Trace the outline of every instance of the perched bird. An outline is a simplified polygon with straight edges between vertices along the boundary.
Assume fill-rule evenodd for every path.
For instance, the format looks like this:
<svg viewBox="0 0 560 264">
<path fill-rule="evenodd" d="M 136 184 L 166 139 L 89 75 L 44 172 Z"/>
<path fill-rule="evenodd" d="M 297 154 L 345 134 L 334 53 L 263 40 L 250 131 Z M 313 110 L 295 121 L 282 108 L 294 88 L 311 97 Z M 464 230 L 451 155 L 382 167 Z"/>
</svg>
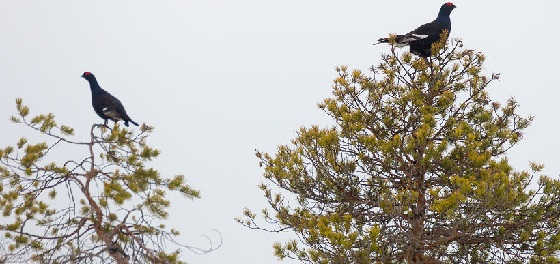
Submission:
<svg viewBox="0 0 560 264">
<path fill-rule="evenodd" d="M 403 47 L 409 44 L 410 48 L 410 52 L 421 57 L 427 57 L 431 56 L 431 50 L 432 44 L 439 41 L 441 33 L 445 30 L 450 34 L 451 28 L 451 24 L 450 15 L 452 11 L 456 7 L 453 3 L 449 2 L 442 5 L 437 17 L 434 21 L 427 23 L 404 35 L 395 35 L 395 43 L 397 47 Z M 380 38 L 376 44 L 383 43 L 390 43 L 390 38 Z"/>
<path fill-rule="evenodd" d="M 109 119 L 116 123 L 116 122 L 123 119 L 125 126 L 129 127 L 127 126 L 129 121 L 138 127 L 138 124 L 132 120 L 127 114 L 121 102 L 117 98 L 113 96 L 109 93 L 101 88 L 98 83 L 95 76 L 90 72 L 84 72 L 81 77 L 87 80 L 89 83 L 92 94 L 92 104 L 94 109 L 98 116 L 104 119 L 104 125 L 107 126 L 107 120 Z"/>
</svg>

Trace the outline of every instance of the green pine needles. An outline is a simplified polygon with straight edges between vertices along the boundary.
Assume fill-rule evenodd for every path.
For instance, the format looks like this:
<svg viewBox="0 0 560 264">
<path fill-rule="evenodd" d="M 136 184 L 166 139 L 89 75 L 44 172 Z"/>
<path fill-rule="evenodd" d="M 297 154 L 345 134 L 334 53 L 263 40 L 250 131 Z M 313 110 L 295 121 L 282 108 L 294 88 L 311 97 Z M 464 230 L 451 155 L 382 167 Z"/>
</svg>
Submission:
<svg viewBox="0 0 560 264">
<path fill-rule="evenodd" d="M 533 120 L 518 113 L 519 106 L 513 98 L 502 103 L 491 99 L 487 91 L 498 78 L 497 74 L 488 75 L 483 72 L 484 54 L 463 48 L 461 40 L 435 44 L 432 57 L 425 59 L 415 57 L 408 53 L 400 54 L 394 49 L 367 73 L 342 66 L 337 68 L 338 77 L 334 80 L 333 95 L 318 105 L 337 125 L 327 128 L 312 127 L 301 128 L 290 144 L 279 146 L 275 154 L 256 152 L 264 171 L 264 183 L 260 186 L 270 207 L 261 212 L 267 224 L 259 223 L 256 214 L 247 209 L 238 221 L 249 228 L 274 232 L 292 231 L 298 239 L 274 245 L 275 254 L 281 259 L 290 258 L 308 263 L 558 263 L 557 253 L 560 248 L 560 182 L 545 176 L 536 176 L 543 167 L 532 163 L 532 171 L 515 172 L 504 154 L 522 139 L 523 131 Z"/>
<path fill-rule="evenodd" d="M 156 169 L 147 166 L 147 162 L 158 157 L 160 151 L 147 145 L 147 139 L 153 128 L 144 124 L 136 133 L 116 125 L 111 129 L 96 124 L 91 127 L 88 141 L 76 141 L 70 138 L 74 132 L 69 126 L 59 125 L 52 114 L 29 117 L 29 108 L 23 105 L 21 98 L 16 100 L 18 113 L 11 120 L 33 130 L 50 142 L 32 143 L 25 138 L 19 139 L 16 145 L 0 148 L 0 210 L 3 216 L 0 226 L 2 236 L 3 261 L 50 263 L 180 263 L 179 250 L 169 250 L 169 243 L 175 243 L 177 249 L 182 247 L 174 241 L 180 232 L 163 225 L 161 221 L 167 217 L 170 202 L 165 195 L 170 191 L 176 191 L 191 199 L 200 197 L 198 192 L 185 183 L 185 179 L 181 174 L 170 179 L 162 177 Z M 82 150 L 83 156 L 61 162 L 53 160 L 53 150 L 70 146 Z M 201 250 L 187 246 L 181 246 L 191 250 Z"/>
</svg>

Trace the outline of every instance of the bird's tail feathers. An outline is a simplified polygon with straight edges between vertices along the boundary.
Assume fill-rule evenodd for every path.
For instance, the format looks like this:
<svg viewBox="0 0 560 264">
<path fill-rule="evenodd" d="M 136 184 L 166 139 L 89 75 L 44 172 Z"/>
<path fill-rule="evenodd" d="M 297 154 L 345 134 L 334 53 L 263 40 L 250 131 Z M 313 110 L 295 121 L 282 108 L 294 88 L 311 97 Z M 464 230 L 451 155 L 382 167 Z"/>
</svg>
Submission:
<svg viewBox="0 0 560 264">
<path fill-rule="evenodd" d="M 378 39 L 378 42 L 373 44 L 374 45 L 380 44 L 383 43 L 391 43 L 393 39 L 396 47 L 402 47 L 408 45 L 409 45 L 410 42 L 417 39 L 418 38 L 411 37 L 407 35 L 393 35 L 391 34 L 389 38 L 382 38 Z"/>
<path fill-rule="evenodd" d="M 129 120 L 131 123 L 137 126 L 139 126 L 139 124 L 132 120 Z"/>
<path fill-rule="evenodd" d="M 390 38 L 379 38 L 377 43 L 372 44 L 375 45 L 383 43 L 388 43 L 390 42 Z"/>
<path fill-rule="evenodd" d="M 389 43 L 389 41 L 390 43 L 389 38 L 380 38 L 377 43 L 372 43 L 372 45 L 376 45 L 384 43 Z"/>
</svg>

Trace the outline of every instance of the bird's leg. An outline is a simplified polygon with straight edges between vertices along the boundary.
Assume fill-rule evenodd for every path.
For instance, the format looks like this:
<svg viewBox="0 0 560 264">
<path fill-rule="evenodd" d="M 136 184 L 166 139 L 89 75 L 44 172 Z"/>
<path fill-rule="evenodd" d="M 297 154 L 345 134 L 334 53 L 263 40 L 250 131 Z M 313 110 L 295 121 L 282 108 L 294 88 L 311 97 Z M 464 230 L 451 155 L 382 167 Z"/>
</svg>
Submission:
<svg viewBox="0 0 560 264">
<path fill-rule="evenodd" d="M 108 122 L 108 120 L 106 119 L 104 119 L 104 123 L 103 126 L 104 126 L 109 129 L 110 129 L 107 124 Z"/>
</svg>

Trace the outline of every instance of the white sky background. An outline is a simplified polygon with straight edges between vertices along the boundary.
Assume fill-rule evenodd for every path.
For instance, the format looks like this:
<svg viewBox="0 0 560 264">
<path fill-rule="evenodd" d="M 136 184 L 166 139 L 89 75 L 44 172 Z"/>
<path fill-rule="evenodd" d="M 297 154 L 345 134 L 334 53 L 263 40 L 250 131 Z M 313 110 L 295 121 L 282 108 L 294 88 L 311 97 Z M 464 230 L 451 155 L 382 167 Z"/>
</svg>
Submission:
<svg viewBox="0 0 560 264">
<path fill-rule="evenodd" d="M 193 201 L 174 197 L 170 220 L 184 235 L 184 240 L 204 247 L 201 235 L 213 229 L 221 230 L 224 241 L 222 248 L 207 255 L 183 254 L 188 263 L 278 263 L 272 252 L 272 243 L 291 236 L 250 231 L 233 222 L 246 206 L 258 210 L 265 205 L 265 200 L 256 186 L 261 182 L 261 172 L 253 150 L 274 151 L 277 145 L 288 143 L 300 126 L 327 125 L 331 122 L 315 105 L 330 94 L 335 65 L 343 64 L 364 70 L 379 62 L 380 53 L 389 51 L 387 46 L 368 45 L 389 32 L 404 33 L 435 18 L 442 1 L 390 1 L 270 0 L 110 1 L 21 1 L 0 0 L 0 125 L 1 129 L 0 146 L 14 144 L 24 129 L 9 122 L 8 118 L 14 111 L 14 98 L 22 97 L 33 113 L 54 112 L 59 122 L 74 126 L 77 139 L 85 139 L 92 123 L 101 121 L 92 110 L 89 86 L 80 76 L 83 71 L 93 71 L 103 88 L 120 98 L 132 118 L 155 126 L 156 130 L 150 142 L 164 152 L 155 164 L 166 175 L 185 174 L 190 184 L 202 192 L 202 199 Z M 544 162 L 546 174 L 553 176 L 560 174 L 558 109 L 559 83 L 557 46 L 560 41 L 557 1 L 471 1 L 455 1 L 458 7 L 452 14 L 452 37 L 462 37 L 466 47 L 487 53 L 487 72 L 502 72 L 502 79 L 490 89 L 491 96 L 502 101 L 512 96 L 520 102 L 522 112 L 535 115 L 537 120 L 526 131 L 525 140 L 508 154 L 516 169 L 526 169 L 529 161 Z"/>
</svg>

